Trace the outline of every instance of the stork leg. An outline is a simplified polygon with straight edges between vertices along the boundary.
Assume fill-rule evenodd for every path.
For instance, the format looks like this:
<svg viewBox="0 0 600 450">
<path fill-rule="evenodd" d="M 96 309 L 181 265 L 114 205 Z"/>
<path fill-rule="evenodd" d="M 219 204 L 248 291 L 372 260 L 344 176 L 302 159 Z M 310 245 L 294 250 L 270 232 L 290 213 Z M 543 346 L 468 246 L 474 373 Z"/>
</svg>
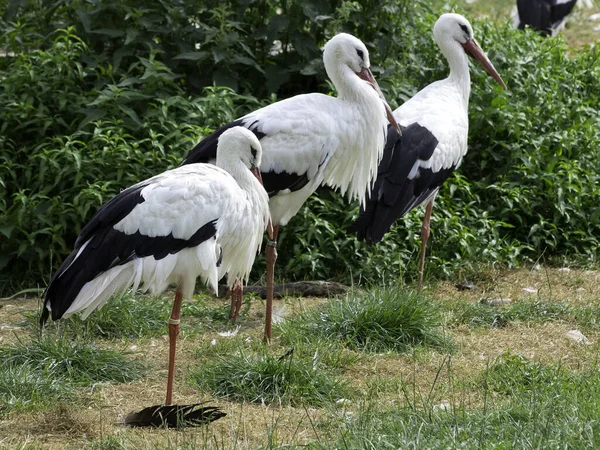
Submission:
<svg viewBox="0 0 600 450">
<path fill-rule="evenodd" d="M 264 343 L 270 343 L 272 331 L 272 313 L 274 290 L 274 268 L 277 257 L 277 250 L 276 250 L 279 225 L 273 227 L 273 231 L 267 242 L 266 253 L 266 273 L 267 294 L 266 303 L 265 324 Z"/>
<path fill-rule="evenodd" d="M 182 291 L 178 288 L 176 292 L 172 312 L 168 323 L 170 347 L 169 354 L 168 377 L 166 399 L 165 404 L 168 405 L 172 404 L 173 384 L 175 364 L 176 347 L 177 337 L 180 331 L 180 313 L 182 301 Z"/>
<path fill-rule="evenodd" d="M 420 292 L 422 289 L 423 281 L 424 265 L 426 250 L 427 242 L 430 235 L 430 219 L 432 211 L 433 205 L 433 199 L 428 202 L 426 209 L 421 231 L 421 250 L 420 255 L 419 266 L 418 291 Z"/>
<path fill-rule="evenodd" d="M 237 278 L 231 290 L 232 297 L 231 302 L 231 314 L 230 316 L 233 323 L 236 322 L 240 312 L 242 304 L 243 296 L 243 287 L 241 281 Z"/>
</svg>

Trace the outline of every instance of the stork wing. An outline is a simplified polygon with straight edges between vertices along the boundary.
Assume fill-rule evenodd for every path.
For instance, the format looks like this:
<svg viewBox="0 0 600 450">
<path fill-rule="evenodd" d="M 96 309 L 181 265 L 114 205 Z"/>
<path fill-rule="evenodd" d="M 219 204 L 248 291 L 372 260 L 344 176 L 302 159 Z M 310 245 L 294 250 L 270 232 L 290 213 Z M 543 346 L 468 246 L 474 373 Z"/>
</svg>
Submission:
<svg viewBox="0 0 600 450">
<path fill-rule="evenodd" d="M 357 234 L 359 239 L 374 243 L 380 240 L 396 220 L 424 202 L 434 194 L 453 171 L 455 166 L 434 171 L 429 168 L 422 168 L 422 163 L 431 159 L 438 145 L 438 140 L 429 130 L 416 122 L 402 129 L 403 136 L 399 136 L 390 126 L 388 130 L 388 138 L 384 151 L 384 155 L 380 163 L 376 182 L 365 205 L 356 221 L 349 227 L 349 231 Z"/>
<path fill-rule="evenodd" d="M 215 163 L 218 138 L 226 130 L 235 126 L 242 126 L 253 132 L 260 141 L 263 151 L 261 170 L 265 189 L 271 198 L 281 191 L 293 192 L 302 189 L 315 175 L 320 167 L 328 158 L 332 149 L 336 148 L 335 135 L 329 132 L 333 127 L 331 109 L 334 105 L 333 98 L 319 94 L 308 94 L 297 96 L 271 104 L 221 127 L 205 138 L 190 151 L 183 161 L 182 165 L 201 162 Z"/>
<path fill-rule="evenodd" d="M 62 317 L 85 284 L 113 267 L 124 264 L 134 259 L 152 256 L 158 260 L 185 248 L 194 247 L 214 236 L 218 230 L 216 224 L 222 207 L 227 207 L 227 201 L 231 193 L 227 190 L 236 188 L 235 180 L 219 167 L 208 165 L 196 165 L 169 171 L 124 190 L 104 205 L 100 209 L 83 229 L 76 242 L 74 249 L 54 274 L 45 293 L 45 303 L 51 302 L 53 320 Z M 41 322 L 48 318 L 48 311 L 45 307 Z M 224 202 L 219 200 L 216 196 L 224 197 Z"/>
</svg>

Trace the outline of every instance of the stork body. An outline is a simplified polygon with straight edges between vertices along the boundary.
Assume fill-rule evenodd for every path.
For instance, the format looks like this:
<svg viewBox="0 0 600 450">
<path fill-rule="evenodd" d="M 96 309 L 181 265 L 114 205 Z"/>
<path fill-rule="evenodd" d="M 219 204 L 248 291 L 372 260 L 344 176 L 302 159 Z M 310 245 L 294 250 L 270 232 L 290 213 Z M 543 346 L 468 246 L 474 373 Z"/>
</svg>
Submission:
<svg viewBox="0 0 600 450">
<path fill-rule="evenodd" d="M 461 163 L 467 151 L 468 125 L 468 102 L 471 88 L 467 52 L 479 60 L 487 71 L 504 87 L 504 83 L 473 37 L 473 31 L 468 21 L 458 14 L 443 14 L 434 25 L 434 38 L 451 67 L 448 78 L 430 84 L 393 112 L 403 129 L 402 137 L 390 129 L 374 187 L 358 218 L 350 227 L 350 232 L 356 232 L 359 238 L 374 243 L 380 241 L 395 221 L 417 206 L 427 204 L 421 232 L 422 239 L 421 258 L 419 266 L 419 291 L 422 287 L 423 269 L 426 245 L 430 233 L 429 222 L 435 196 L 444 182 Z"/>
<path fill-rule="evenodd" d="M 543 35 L 554 35 L 564 28 L 567 17 L 572 11 L 578 0 L 517 0 L 517 6 L 512 16 L 515 26 L 520 29 L 524 29 L 526 25 L 538 31 Z"/>
<path fill-rule="evenodd" d="M 215 144 L 220 134 L 232 126 L 243 126 L 255 133 L 264 149 L 261 170 L 265 188 L 269 195 L 274 232 L 267 247 L 267 304 L 265 339 L 270 340 L 273 276 L 273 268 L 276 257 L 275 242 L 279 226 L 286 225 L 313 192 L 322 184 L 338 189 L 350 199 L 357 199 L 363 204 L 367 187 L 375 176 L 385 143 L 388 121 L 398 127 L 371 73 L 368 51 L 362 42 L 351 35 L 339 34 L 327 43 L 324 50 L 324 63 L 329 77 L 337 89 L 338 97 L 332 97 L 316 93 L 300 95 L 269 105 L 220 128 L 200 142 L 181 163 L 212 162 L 215 154 Z"/>
<path fill-rule="evenodd" d="M 177 287 L 172 316 L 169 322 L 171 347 L 166 405 L 171 403 L 176 339 L 179 329 L 179 312 L 182 299 L 192 295 L 197 277 L 201 277 L 217 292 L 217 282 L 227 272 L 230 287 L 239 279 L 246 280 L 260 246 L 269 217 L 268 196 L 249 168 L 260 165 L 261 146 L 253 134 L 238 126 L 220 137 L 216 165 L 194 164 L 170 170 L 126 189 L 102 206 L 81 232 L 71 253 L 53 276 L 46 290 L 41 324 L 51 315 L 54 321 L 81 312 L 84 319 L 94 310 L 103 306 L 111 295 L 133 288 L 158 294 L 172 284 Z"/>
</svg>

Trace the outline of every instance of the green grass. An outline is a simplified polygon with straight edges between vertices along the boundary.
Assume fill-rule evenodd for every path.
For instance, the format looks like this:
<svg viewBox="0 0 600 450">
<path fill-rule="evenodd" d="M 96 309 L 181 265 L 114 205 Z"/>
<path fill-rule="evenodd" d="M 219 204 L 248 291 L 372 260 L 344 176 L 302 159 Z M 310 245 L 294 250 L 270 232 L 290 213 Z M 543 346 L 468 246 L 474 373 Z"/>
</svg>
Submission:
<svg viewBox="0 0 600 450">
<path fill-rule="evenodd" d="M 74 385 L 68 380 L 55 374 L 51 370 L 38 368 L 27 365 L 5 364 L 0 365 L 0 417 L 14 411 L 21 411 L 47 408 L 53 406 L 60 401 L 71 400 L 74 396 Z"/>
<path fill-rule="evenodd" d="M 385 351 L 394 351 L 403 352 L 416 345 L 424 345 L 441 349 L 450 347 L 450 340 L 442 333 L 442 317 L 437 305 L 425 297 L 399 288 L 388 287 L 364 292 L 352 292 L 343 298 L 331 300 L 323 306 L 309 311 L 297 318 L 285 322 L 279 327 L 285 343 L 312 342 L 319 340 L 339 342 L 351 349 L 376 352 Z"/>
<path fill-rule="evenodd" d="M 62 339 L 45 338 L 17 344 L 0 349 L 0 411 L 0 416 L 19 411 L 30 410 L 38 410 L 56 406 L 56 402 L 71 401 L 77 398 L 76 393 L 77 388 L 90 386 L 99 382 L 127 382 L 138 378 L 143 365 L 126 358 L 121 352 L 101 348 L 95 345 Z"/>
<path fill-rule="evenodd" d="M 129 359 L 120 351 L 102 348 L 96 345 L 74 341 L 64 338 L 56 339 L 49 337 L 16 344 L 5 348 L 0 348 L 0 359 L 4 365 L 13 367 L 26 366 L 41 373 L 46 373 L 51 377 L 58 378 L 67 377 L 73 384 L 85 386 L 100 382 L 127 382 L 138 378 L 142 369 L 141 363 Z"/>
<path fill-rule="evenodd" d="M 526 391 L 548 390 L 556 386 L 568 387 L 578 378 L 563 367 L 557 365 L 553 366 L 547 366 L 537 362 L 531 361 L 521 355 L 506 352 L 499 358 L 495 362 L 483 376 L 483 383 L 487 385 L 492 391 L 506 395 L 521 394 Z"/>
<path fill-rule="evenodd" d="M 282 355 L 271 355 L 264 350 L 260 351 L 240 350 L 238 354 L 227 355 L 200 365 L 189 373 L 194 385 L 219 397 L 234 401 L 267 404 L 313 405 L 318 406 L 333 402 L 350 394 L 346 384 L 332 372 L 321 365 L 317 358 L 312 359 L 296 356 L 292 348 Z"/>
<path fill-rule="evenodd" d="M 383 406 L 367 400 L 356 417 L 343 423 L 343 429 L 336 428 L 332 436 L 334 442 L 316 446 L 316 448 L 351 448 L 394 449 L 398 448 L 521 449 L 597 448 L 600 444 L 600 424 L 597 419 L 600 409 L 600 372 L 595 368 L 580 372 L 571 372 L 559 365 L 544 365 L 507 353 L 496 361 L 485 373 L 480 374 L 481 383 L 477 386 L 484 400 L 481 404 L 470 406 L 463 402 L 464 398 L 451 390 L 445 395 L 456 395 L 457 402 L 446 409 L 436 408 L 431 402 L 415 403 L 408 402 L 396 407 Z"/>
<path fill-rule="evenodd" d="M 94 311 L 86 320 L 82 320 L 77 314 L 65 319 L 54 322 L 50 321 L 45 326 L 46 332 L 75 336 L 81 339 L 92 340 L 97 337 L 105 339 L 128 339 L 163 336 L 168 333 L 167 323 L 171 313 L 173 299 L 168 295 L 161 297 L 154 297 L 137 293 L 133 294 L 129 292 L 123 295 L 113 296 L 102 309 Z M 182 320 L 181 324 L 184 331 L 190 333 L 201 331 L 198 326 L 210 326 L 227 322 L 229 313 L 229 305 L 225 302 L 221 305 L 214 307 L 207 304 L 203 299 L 198 298 L 182 304 L 181 314 Z M 39 329 L 39 312 L 31 312 L 26 314 L 26 323 L 29 328 L 35 330 Z"/>
<path fill-rule="evenodd" d="M 587 332 L 595 332 L 600 330 L 600 306 L 597 301 L 590 304 L 580 305 L 570 305 L 562 301 L 544 300 L 528 300 L 522 299 L 506 305 L 495 306 L 484 300 L 474 303 L 461 300 L 440 303 L 440 307 L 446 311 L 448 324 L 452 326 L 461 325 L 466 325 L 470 327 L 484 327 L 501 328 L 515 322 L 532 323 L 544 323 L 556 321 L 565 321 Z"/>
<path fill-rule="evenodd" d="M 495 306 L 483 300 L 476 303 L 461 301 L 443 303 L 442 307 L 448 312 L 449 317 L 448 322 L 452 325 L 463 324 L 474 327 L 503 327 L 515 321 L 538 323 L 559 320 L 571 319 L 570 306 L 562 302 L 535 300 L 520 300 L 505 306 Z"/>
</svg>

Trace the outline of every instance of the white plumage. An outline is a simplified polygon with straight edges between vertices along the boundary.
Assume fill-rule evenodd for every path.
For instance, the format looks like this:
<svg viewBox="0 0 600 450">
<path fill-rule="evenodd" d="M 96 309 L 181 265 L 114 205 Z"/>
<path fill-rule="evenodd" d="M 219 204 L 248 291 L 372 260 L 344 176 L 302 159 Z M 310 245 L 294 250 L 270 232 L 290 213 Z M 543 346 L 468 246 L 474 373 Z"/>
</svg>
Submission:
<svg viewBox="0 0 600 450">
<path fill-rule="evenodd" d="M 261 168 L 265 187 L 270 197 L 270 208 L 274 229 L 271 243 L 267 248 L 267 298 L 266 335 L 270 337 L 270 308 L 272 297 L 271 271 L 276 257 L 274 247 L 279 225 L 286 225 L 313 192 L 321 185 L 325 184 L 338 189 L 350 199 L 364 203 L 367 188 L 374 179 L 386 139 L 388 121 L 399 128 L 370 70 L 369 54 L 364 44 L 353 36 L 343 33 L 335 36 L 324 47 L 323 58 L 327 73 L 337 91 L 337 98 L 316 93 L 300 95 L 269 105 L 222 127 L 199 143 L 186 157 L 182 164 L 213 161 L 216 140 L 222 132 L 232 126 L 243 126 L 253 131 L 259 139 L 264 150 Z"/>
<path fill-rule="evenodd" d="M 286 225 L 310 195 L 323 183 L 338 189 L 352 200 L 357 199 L 363 202 L 367 186 L 374 178 L 386 138 L 388 120 L 393 119 L 391 112 L 369 70 L 370 64 L 368 51 L 362 42 L 353 36 L 343 33 L 335 36 L 325 45 L 323 56 L 326 70 L 337 91 L 337 98 L 317 93 L 299 95 L 277 102 L 253 112 L 221 128 L 198 144 L 186 157 L 183 164 L 214 161 L 215 137 L 230 126 L 244 126 L 257 134 L 263 148 L 261 171 L 265 179 L 265 187 L 269 193 L 273 225 Z M 293 184 L 300 177 L 306 177 L 301 187 Z"/>
<path fill-rule="evenodd" d="M 242 127 L 233 127 L 219 137 L 216 165 L 192 164 L 168 171 L 126 189 L 104 205 L 83 229 L 73 251 L 54 275 L 46 291 L 41 323 L 45 321 L 51 311 L 53 321 L 81 311 L 84 319 L 95 309 L 101 307 L 113 294 L 131 288 L 158 294 L 173 284 L 177 289 L 170 333 L 173 344 L 171 354 L 174 365 L 174 343 L 179 327 L 179 311 L 181 299 L 192 296 L 197 276 L 203 279 L 218 293 L 218 280 L 227 273 L 230 288 L 237 279 L 246 281 L 262 241 L 269 219 L 268 196 L 261 184 L 259 169 L 262 153 L 260 143 L 253 133 Z M 169 369 L 169 385 L 172 391 L 172 365 Z M 167 405 L 171 395 L 168 390 Z"/>
<path fill-rule="evenodd" d="M 429 233 L 429 220 L 435 197 L 442 184 L 460 164 L 467 151 L 468 125 L 468 105 L 471 86 L 467 52 L 480 62 L 493 78 L 506 88 L 501 78 L 474 38 L 472 27 L 463 16 L 456 14 L 443 14 L 434 25 L 434 37 L 450 67 L 450 75 L 445 79 L 431 83 L 394 111 L 394 116 L 404 128 L 402 137 L 390 131 L 376 182 L 370 197 L 356 222 L 350 227 L 350 231 L 357 232 L 359 237 L 373 243 L 381 240 L 395 220 L 421 204 L 428 204 L 422 228 L 422 245 L 419 272 L 419 289 L 421 289 L 425 248 Z"/>
</svg>

